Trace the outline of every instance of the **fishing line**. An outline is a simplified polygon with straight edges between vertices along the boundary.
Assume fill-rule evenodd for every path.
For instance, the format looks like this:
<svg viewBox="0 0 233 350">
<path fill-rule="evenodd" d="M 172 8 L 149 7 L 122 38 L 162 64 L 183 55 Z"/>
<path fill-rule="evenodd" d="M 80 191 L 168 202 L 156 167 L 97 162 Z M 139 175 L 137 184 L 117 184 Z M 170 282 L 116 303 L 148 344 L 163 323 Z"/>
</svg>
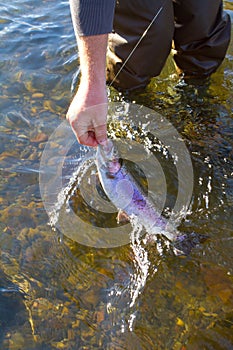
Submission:
<svg viewBox="0 0 233 350">
<path fill-rule="evenodd" d="M 166 0 L 165 0 L 162 5 L 159 9 L 158 11 L 152 19 L 148 26 L 143 33 L 136 44 L 132 50 L 129 54 L 125 61 L 123 63 L 119 70 L 109 85 L 110 88 L 115 81 L 127 63 L 132 56 L 139 45 L 148 32 L 151 27 L 163 9 L 164 5 Z"/>
</svg>

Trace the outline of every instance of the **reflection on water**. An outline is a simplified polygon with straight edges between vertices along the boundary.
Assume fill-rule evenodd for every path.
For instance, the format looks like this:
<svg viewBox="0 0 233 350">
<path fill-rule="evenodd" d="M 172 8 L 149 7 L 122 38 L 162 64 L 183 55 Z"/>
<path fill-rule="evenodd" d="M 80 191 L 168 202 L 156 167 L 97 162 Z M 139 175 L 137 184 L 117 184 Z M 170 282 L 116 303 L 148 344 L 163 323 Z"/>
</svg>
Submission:
<svg viewBox="0 0 233 350">
<path fill-rule="evenodd" d="M 209 234 L 210 240 L 194 250 L 188 258 L 175 257 L 170 254 L 158 255 L 154 245 L 146 246 L 134 236 L 134 244 L 112 249 L 98 249 L 81 245 L 51 229 L 41 198 L 38 184 L 40 159 L 49 136 L 63 120 L 71 97 L 71 88 L 77 80 L 76 46 L 69 14 L 68 2 L 43 1 L 39 4 L 32 0 L 18 1 L 14 0 L 9 4 L 1 4 L 0 29 L 1 66 L 0 179 L 0 253 L 0 339 L 1 349 L 41 349 L 45 350 L 60 349 L 149 349 L 232 349 L 233 339 L 233 299 L 232 268 L 233 264 L 232 201 L 233 187 L 232 172 L 233 48 L 232 43 L 222 66 L 206 83 L 195 81 L 179 81 L 170 58 L 160 77 L 153 79 L 147 89 L 124 97 L 115 90 L 110 90 L 110 98 L 115 101 L 124 100 L 135 101 L 157 111 L 169 120 L 183 137 L 191 154 L 194 171 L 194 189 L 190 211 L 180 227 L 183 231 Z M 176 183 L 168 175 L 171 202 L 176 193 Z M 232 15 L 232 1 L 225 1 L 225 5 Z M 5 292 L 14 289 L 21 292 Z"/>
</svg>

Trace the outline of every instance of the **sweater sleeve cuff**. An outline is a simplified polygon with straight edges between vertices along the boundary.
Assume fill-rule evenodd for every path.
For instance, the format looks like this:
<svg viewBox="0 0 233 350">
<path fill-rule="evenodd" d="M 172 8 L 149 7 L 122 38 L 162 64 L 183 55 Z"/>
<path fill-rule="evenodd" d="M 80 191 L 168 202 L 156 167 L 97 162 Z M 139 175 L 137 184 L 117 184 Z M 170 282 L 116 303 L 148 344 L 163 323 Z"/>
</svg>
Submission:
<svg viewBox="0 0 233 350">
<path fill-rule="evenodd" d="M 71 14 L 74 28 L 76 35 L 81 36 L 87 36 L 105 34 L 112 32 L 115 3 L 115 0 L 70 0 Z"/>
</svg>

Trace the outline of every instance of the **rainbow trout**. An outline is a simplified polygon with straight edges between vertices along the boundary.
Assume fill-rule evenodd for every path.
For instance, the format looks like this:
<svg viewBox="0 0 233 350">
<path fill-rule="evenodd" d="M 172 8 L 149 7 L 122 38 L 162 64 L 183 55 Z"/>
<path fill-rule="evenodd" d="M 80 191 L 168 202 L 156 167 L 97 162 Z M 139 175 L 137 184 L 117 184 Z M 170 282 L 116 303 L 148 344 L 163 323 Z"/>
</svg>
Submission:
<svg viewBox="0 0 233 350">
<path fill-rule="evenodd" d="M 96 162 L 100 182 L 105 193 L 109 199 L 116 207 L 119 211 L 118 218 L 120 222 L 122 218 L 126 218 L 130 219 L 136 217 L 139 223 L 143 226 L 150 237 L 156 238 L 157 235 L 163 235 L 171 242 L 176 252 L 183 254 L 189 254 L 192 248 L 203 241 L 204 236 L 199 235 L 192 233 L 188 235 L 179 233 L 175 228 L 168 228 L 168 221 L 157 212 L 152 202 L 137 183 L 125 166 L 121 161 L 115 146 L 111 140 L 108 140 L 105 145 L 99 145 L 97 149 Z"/>
</svg>

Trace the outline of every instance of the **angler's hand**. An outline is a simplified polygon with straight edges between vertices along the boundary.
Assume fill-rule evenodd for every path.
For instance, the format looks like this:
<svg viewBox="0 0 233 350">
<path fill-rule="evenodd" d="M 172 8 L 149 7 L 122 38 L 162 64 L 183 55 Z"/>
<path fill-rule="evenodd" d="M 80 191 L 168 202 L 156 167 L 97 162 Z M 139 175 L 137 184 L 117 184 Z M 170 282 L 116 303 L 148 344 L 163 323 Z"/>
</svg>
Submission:
<svg viewBox="0 0 233 350">
<path fill-rule="evenodd" d="M 84 84 L 80 83 L 79 88 L 71 103 L 67 113 L 67 118 L 76 136 L 79 143 L 88 146 L 96 147 L 99 143 L 102 144 L 107 140 L 107 118 L 108 104 L 106 88 L 105 86 L 100 87 L 98 86 L 93 86 L 90 88 Z"/>
</svg>

